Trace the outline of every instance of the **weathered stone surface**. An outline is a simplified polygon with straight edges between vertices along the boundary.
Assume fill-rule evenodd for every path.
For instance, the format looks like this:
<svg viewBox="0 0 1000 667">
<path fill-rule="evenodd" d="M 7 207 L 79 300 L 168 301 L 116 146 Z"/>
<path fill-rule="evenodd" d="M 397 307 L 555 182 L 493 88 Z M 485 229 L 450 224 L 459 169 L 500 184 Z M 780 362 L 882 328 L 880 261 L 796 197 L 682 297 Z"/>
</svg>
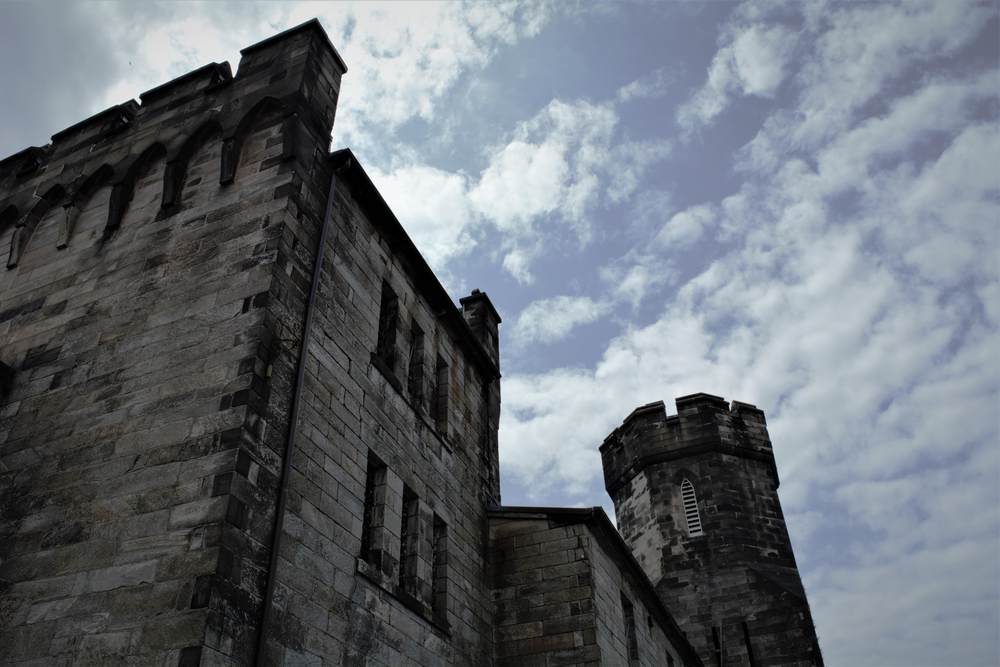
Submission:
<svg viewBox="0 0 1000 667">
<path fill-rule="evenodd" d="M 82 665 L 121 658 L 125 663 L 246 664 L 253 659 L 282 470 L 292 466 L 267 655 L 306 665 L 341 654 L 376 643 L 388 663 L 417 662 L 445 653 L 449 664 L 474 664 L 490 651 L 492 616 L 485 567 L 485 497 L 498 498 L 496 431 L 499 415 L 495 316 L 469 328 L 349 152 L 326 155 L 343 65 L 314 21 L 244 51 L 237 76 L 231 79 L 227 66 L 211 65 L 61 132 L 39 156 L 41 167 L 25 173 L 18 160 L 0 162 L 0 208 L 18 224 L 0 230 L 0 244 L 13 245 L 9 270 L 0 277 L 0 315 L 4 362 L 12 371 L 2 413 L 0 578 L 13 583 L 3 595 L 3 644 L 30 638 L 33 648 L 3 658 L 14 663 L 44 654 Z M 306 306 L 330 185 L 339 170 L 306 368 L 295 452 L 284 460 Z M 355 570 L 365 523 L 365 480 L 371 455 L 385 463 L 389 480 L 380 499 L 379 582 L 371 582 Z M 410 360 L 380 371 L 372 366 L 381 287 L 389 283 L 399 296 L 395 358 Z M 404 497 L 418 499 L 405 541 L 401 536 Z M 411 329 L 425 332 L 421 358 L 410 354 Z M 133 623 L 150 605 L 162 607 L 155 623 Z M 372 637 L 329 630 L 357 626 L 360 618 Z M 438 362 L 449 368 L 446 385 L 433 370 Z M 482 294 L 475 312 L 494 311 Z M 40 188 L 45 206 L 31 204 Z"/>
<path fill-rule="evenodd" d="M 699 659 L 602 511 L 499 508 L 499 313 L 478 289 L 455 306 L 349 150 L 327 152 L 344 64 L 314 20 L 243 50 L 235 78 L 227 64 L 210 64 L 56 134 L 50 145 L 0 160 L 0 244 L 9 260 L 0 278 L 0 664 L 59 665 L 267 665 L 570 665 L 700 664 Z M 733 600 L 767 600 L 744 612 L 747 626 L 722 625 L 726 648 L 744 628 L 775 643 L 760 647 L 756 664 L 791 664 L 781 625 L 803 603 L 775 496 L 745 512 L 745 483 L 777 486 L 763 419 L 748 409 L 726 414 L 693 404 L 682 435 L 647 430 L 627 441 L 649 465 L 636 468 L 630 451 L 605 458 L 619 513 L 640 562 L 692 624 L 734 616 Z M 674 567 L 691 546 L 670 532 L 680 501 L 663 496 L 662 465 L 680 441 L 701 448 L 692 474 L 708 508 L 703 527 L 736 538 L 715 548 L 716 574 L 705 581 Z M 638 548 L 634 531 L 642 528 L 650 539 Z"/>
<path fill-rule="evenodd" d="M 237 78 L 227 77 L 228 67 L 213 65 L 143 95 L 143 103 L 119 106 L 56 135 L 41 156 L 43 166 L 24 177 L 0 160 L 0 209 L 36 215 L 0 231 L 0 245 L 14 243 L 11 268 L 0 275 L 0 314 L 4 361 L 13 370 L 0 419 L 0 580 L 11 582 L 2 596 L 5 620 L 0 647 L 30 639 L 31 648 L 0 655 L 5 664 L 43 655 L 75 664 L 177 664 L 179 649 L 206 641 L 206 616 L 187 611 L 195 579 L 219 571 L 222 583 L 207 594 L 207 607 L 222 620 L 222 654 L 232 661 L 258 624 L 261 587 L 252 546 L 238 554 L 215 547 L 223 526 L 234 523 L 252 543 L 266 544 L 273 527 L 273 506 L 281 458 L 266 453 L 259 429 L 244 431 L 247 422 L 286 430 L 288 412 L 270 407 L 263 363 L 244 365 L 246 358 L 270 357 L 275 334 L 286 337 L 301 327 L 301 289 L 284 314 L 267 309 L 281 255 L 279 239 L 314 234 L 319 206 L 303 209 L 316 161 L 324 161 L 342 64 L 314 22 L 247 52 Z M 220 186 L 220 141 L 227 132 L 239 140 L 238 168 L 230 186 Z M 240 450 L 253 464 L 252 483 L 223 488 L 214 481 L 233 470 Z M 158 609 L 156 624 L 104 632 L 137 620 L 151 607 Z M 31 204 L 39 188 L 48 207 Z M 99 608 L 99 625 L 86 620 Z"/>
<path fill-rule="evenodd" d="M 673 659 L 676 664 L 698 664 L 698 660 L 648 581 L 601 509 L 575 510 L 548 508 L 494 508 L 490 514 L 490 554 L 494 607 L 493 658 L 496 666 L 589 664 L 624 665 L 662 665 Z M 539 554 L 560 555 L 563 562 L 555 564 Z M 538 573 L 536 577 L 517 577 L 528 572 Z M 630 605 L 631 617 L 625 615 L 625 605 Z"/>
<path fill-rule="evenodd" d="M 615 505 L 619 530 L 705 664 L 752 665 L 822 665 L 822 658 L 777 495 L 778 477 L 762 410 L 736 401 L 730 406 L 720 397 L 698 394 L 677 399 L 678 414 L 668 418 L 662 401 L 637 408 L 601 447 L 606 483 Z M 686 479 L 693 493 L 686 505 L 682 488 Z M 700 521 L 692 524 L 686 510 Z"/>
</svg>

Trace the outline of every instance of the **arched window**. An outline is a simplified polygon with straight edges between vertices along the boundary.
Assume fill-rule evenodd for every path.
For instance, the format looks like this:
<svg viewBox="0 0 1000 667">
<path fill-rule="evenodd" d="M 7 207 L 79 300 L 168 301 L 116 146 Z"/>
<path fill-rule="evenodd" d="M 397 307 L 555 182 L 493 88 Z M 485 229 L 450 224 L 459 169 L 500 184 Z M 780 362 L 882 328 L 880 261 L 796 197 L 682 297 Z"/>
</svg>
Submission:
<svg viewBox="0 0 1000 667">
<path fill-rule="evenodd" d="M 703 533 L 695 492 L 692 484 L 688 479 L 684 479 L 681 486 L 682 498 L 689 536 L 693 537 L 702 535 Z"/>
</svg>

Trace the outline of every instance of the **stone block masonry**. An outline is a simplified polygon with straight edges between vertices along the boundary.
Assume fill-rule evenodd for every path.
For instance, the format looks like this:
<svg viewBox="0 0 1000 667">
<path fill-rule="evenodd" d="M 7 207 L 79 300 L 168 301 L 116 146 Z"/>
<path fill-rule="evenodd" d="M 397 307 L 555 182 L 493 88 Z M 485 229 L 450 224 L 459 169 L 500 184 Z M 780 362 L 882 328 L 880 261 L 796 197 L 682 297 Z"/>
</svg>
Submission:
<svg viewBox="0 0 1000 667">
<path fill-rule="evenodd" d="M 208 66 L 141 95 L 142 102 L 116 106 L 54 136 L 52 144 L 0 161 L 0 248 L 9 249 L 6 269 L 0 273 L 0 354 L 14 373 L 4 393 L 0 429 L 0 659 L 5 664 L 182 664 L 198 657 L 207 664 L 250 664 L 263 577 L 288 411 L 273 387 L 288 383 L 292 341 L 301 329 L 306 261 L 324 199 L 330 171 L 326 156 L 343 63 L 314 22 L 245 50 L 235 78 L 226 64 Z"/>
<path fill-rule="evenodd" d="M 822 659 L 777 494 L 778 478 L 763 412 L 748 404 L 734 401 L 731 406 L 717 396 L 697 394 L 676 399 L 678 415 L 667 417 L 662 401 L 637 408 L 601 445 L 606 485 L 613 499 L 621 535 L 706 665 L 822 665 Z"/>
<path fill-rule="evenodd" d="M 499 498 L 497 439 L 499 384 L 496 310 L 478 290 L 459 310 L 433 275 L 350 151 L 327 152 L 344 64 L 314 20 L 244 50 L 235 77 L 227 64 L 211 64 L 55 135 L 52 145 L 0 160 L 0 247 L 9 248 L 8 268 L 0 277 L 0 328 L 4 391 L 0 426 L 0 663 L 89 665 L 480 664 L 491 651 L 492 614 L 487 559 L 487 505 Z M 283 474 L 289 482 L 278 551 L 271 553 Z M 310 340 L 303 342 L 306 303 L 314 287 L 317 297 Z M 294 450 L 289 446 L 290 406 L 297 395 L 300 407 Z M 323 226 L 328 229 L 318 283 L 312 281 Z M 263 652 L 255 651 L 265 608 L 271 616 Z M 383 289 L 392 293 L 391 312 L 379 319 Z"/>
<path fill-rule="evenodd" d="M 601 508 L 579 509 L 517 507 L 496 507 L 490 511 L 490 569 L 493 579 L 494 634 L 493 653 L 495 667 L 512 666 L 544 667 L 565 665 L 640 667 L 658 665 L 697 665 L 701 663 Z"/>
<path fill-rule="evenodd" d="M 53 135 L 52 142 L 0 160 L 0 344 L 0 665 L 273 666 L 467 666 L 821 664 L 776 494 L 777 476 L 761 411 L 706 395 L 678 399 L 679 417 L 667 418 L 660 403 L 638 409 L 601 449 L 624 540 L 600 509 L 506 508 L 499 505 L 500 314 L 479 289 L 454 304 L 350 150 L 328 150 L 344 65 L 317 21 L 311 21 L 243 50 L 235 77 L 227 63 L 208 65 Z"/>
</svg>

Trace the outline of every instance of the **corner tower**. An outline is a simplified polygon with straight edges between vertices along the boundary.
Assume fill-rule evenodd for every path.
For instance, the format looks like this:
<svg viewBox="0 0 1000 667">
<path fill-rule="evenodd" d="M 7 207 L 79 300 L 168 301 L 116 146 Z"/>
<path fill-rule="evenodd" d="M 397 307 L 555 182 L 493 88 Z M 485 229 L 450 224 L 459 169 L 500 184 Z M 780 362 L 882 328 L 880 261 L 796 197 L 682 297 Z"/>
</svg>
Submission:
<svg viewBox="0 0 1000 667">
<path fill-rule="evenodd" d="M 676 399 L 677 415 L 668 417 L 662 400 L 635 409 L 601 446 L 606 487 L 614 502 L 620 532 L 705 665 L 760 667 L 764 665 L 823 665 L 821 654 L 777 494 L 779 481 L 763 412 L 752 405 L 734 401 L 730 407 L 723 398 L 701 393 Z"/>
</svg>

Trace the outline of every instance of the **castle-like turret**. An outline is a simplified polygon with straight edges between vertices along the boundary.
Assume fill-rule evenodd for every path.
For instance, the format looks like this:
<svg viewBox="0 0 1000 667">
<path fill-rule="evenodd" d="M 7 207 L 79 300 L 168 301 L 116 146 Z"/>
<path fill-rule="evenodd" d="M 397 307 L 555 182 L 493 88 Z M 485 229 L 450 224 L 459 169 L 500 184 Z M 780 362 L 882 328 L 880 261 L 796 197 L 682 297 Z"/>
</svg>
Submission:
<svg viewBox="0 0 1000 667">
<path fill-rule="evenodd" d="M 696 394 L 675 399 L 678 415 L 668 417 L 662 400 L 636 409 L 601 445 L 606 488 L 614 501 L 619 531 L 706 665 L 823 665 L 818 643 L 777 494 L 779 481 L 763 412 L 754 406 L 706 394 Z"/>
</svg>

